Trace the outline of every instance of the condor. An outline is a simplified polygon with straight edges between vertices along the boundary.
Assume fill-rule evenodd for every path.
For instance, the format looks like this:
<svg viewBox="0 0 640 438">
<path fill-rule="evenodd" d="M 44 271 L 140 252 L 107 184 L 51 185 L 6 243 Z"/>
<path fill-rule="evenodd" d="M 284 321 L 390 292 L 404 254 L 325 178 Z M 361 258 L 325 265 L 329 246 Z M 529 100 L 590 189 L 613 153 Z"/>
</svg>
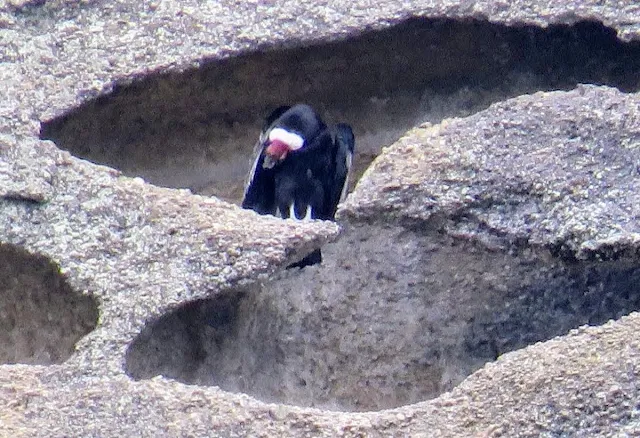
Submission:
<svg viewBox="0 0 640 438">
<path fill-rule="evenodd" d="M 345 196 L 348 176 L 354 151 L 355 141 L 351 126 L 339 123 L 330 129 L 309 105 L 299 104 L 292 107 L 283 106 L 277 109 L 267 117 L 257 145 L 257 155 L 246 186 L 242 207 L 253 210 L 260 214 L 271 214 L 285 219 L 289 218 L 303 220 L 313 219 L 334 220 L 338 203 Z M 319 263 L 323 260 L 319 249 L 288 267 L 302 267 Z"/>
</svg>

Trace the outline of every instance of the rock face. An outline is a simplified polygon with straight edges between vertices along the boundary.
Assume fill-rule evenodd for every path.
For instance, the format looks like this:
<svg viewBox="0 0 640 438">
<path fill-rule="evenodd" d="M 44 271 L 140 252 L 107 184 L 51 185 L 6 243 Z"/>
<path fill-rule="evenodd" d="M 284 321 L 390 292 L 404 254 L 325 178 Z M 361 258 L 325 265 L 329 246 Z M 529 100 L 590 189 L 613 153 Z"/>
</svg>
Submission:
<svg viewBox="0 0 640 438">
<path fill-rule="evenodd" d="M 640 308 L 640 280 L 634 223 L 637 212 L 633 198 L 638 180 L 639 100 L 611 89 L 580 86 L 576 91 L 531 95 L 503 102 L 473 116 L 415 128 L 377 159 L 342 209 L 343 234 L 338 242 L 324 247 L 328 257 L 322 266 L 285 274 L 256 287 L 244 289 L 232 299 L 212 300 L 186 306 L 150 325 L 128 349 L 127 372 L 135 378 L 147 378 L 160 373 L 188 383 L 215 385 L 228 390 L 245 392 L 266 400 L 344 410 L 377 410 L 425 400 L 453 388 L 472 372 L 507 352 L 563 334 L 584 324 L 599 325 Z"/>
<path fill-rule="evenodd" d="M 423 126 L 410 132 L 372 166 L 367 177 L 345 208 L 346 215 L 359 221 L 367 220 L 432 222 L 436 218 L 449 218 L 442 225 L 451 235 L 480 240 L 488 247 L 550 246 L 565 256 L 581 260 L 619 258 L 617 247 L 625 247 L 636 231 L 637 213 L 634 196 L 640 184 L 637 151 L 640 125 L 637 96 L 620 94 L 608 89 L 580 86 L 571 93 L 541 93 L 494 105 L 490 110 L 461 120 L 446 121 L 436 126 Z"/>
<path fill-rule="evenodd" d="M 264 115 L 285 102 L 308 102 L 320 110 L 329 122 L 350 121 L 358 137 L 358 152 L 355 162 L 356 176 L 360 175 L 383 146 L 390 145 L 409 129 L 426 121 L 437 122 L 447 117 L 467 115 L 505 98 L 541 90 L 571 89 L 578 83 L 595 83 L 618 87 L 626 91 L 638 89 L 637 71 L 640 67 L 640 44 L 620 42 L 613 30 L 594 22 L 580 22 L 573 26 L 554 25 L 547 29 L 528 26 L 513 27 L 476 20 L 459 21 L 445 18 L 413 18 L 381 31 L 370 31 L 341 42 L 318 42 L 306 47 L 252 52 L 194 69 L 144 77 L 131 85 L 116 86 L 112 93 L 86 103 L 68 114 L 48 120 L 42 126 L 41 135 L 77 156 L 118 168 L 128 175 L 141 176 L 152 183 L 168 187 L 189 188 L 201 194 L 212 194 L 238 203 L 255 139 Z"/>
<path fill-rule="evenodd" d="M 640 87 L 640 6 L 633 3 L 612 6 L 591 2 L 551 4 L 521 1 L 506 6 L 493 2 L 425 5 L 420 2 L 366 4 L 248 4 L 7 2 L 0 5 L 3 103 L 0 107 L 0 359 L 0 430 L 4 436 L 607 436 L 637 433 L 640 307 L 639 215 Z M 282 100 L 309 100 L 333 118 L 352 119 L 359 139 L 361 171 L 382 150 L 340 210 L 341 235 L 332 223 L 301 223 L 261 217 L 213 197 L 147 184 L 137 176 L 234 200 L 262 112 Z M 296 257 L 323 244 L 324 264 L 298 271 L 279 271 Z M 83 161 L 77 156 L 115 167 L 125 172 Z M 576 82 L 590 82 L 618 87 L 580 85 Z"/>
</svg>

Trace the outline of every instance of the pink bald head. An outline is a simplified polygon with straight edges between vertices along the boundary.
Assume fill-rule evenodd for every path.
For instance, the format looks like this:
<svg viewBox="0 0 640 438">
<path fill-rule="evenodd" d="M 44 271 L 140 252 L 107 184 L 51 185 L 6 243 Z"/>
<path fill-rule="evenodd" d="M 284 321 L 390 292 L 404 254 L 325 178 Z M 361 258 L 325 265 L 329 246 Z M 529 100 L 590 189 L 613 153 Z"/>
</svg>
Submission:
<svg viewBox="0 0 640 438">
<path fill-rule="evenodd" d="M 279 140 L 272 140 L 269 144 L 265 150 L 266 154 L 276 161 L 281 161 L 285 159 L 287 155 L 291 148 L 285 143 Z"/>
</svg>

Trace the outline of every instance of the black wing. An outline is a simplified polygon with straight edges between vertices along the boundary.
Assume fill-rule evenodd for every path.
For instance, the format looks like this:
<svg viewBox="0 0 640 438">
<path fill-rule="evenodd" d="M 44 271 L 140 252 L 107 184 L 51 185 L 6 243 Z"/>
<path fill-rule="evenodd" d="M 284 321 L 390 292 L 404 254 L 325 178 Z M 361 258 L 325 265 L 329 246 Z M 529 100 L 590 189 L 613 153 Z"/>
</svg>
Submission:
<svg viewBox="0 0 640 438">
<path fill-rule="evenodd" d="M 259 139 L 254 149 L 255 158 L 254 163 L 247 179 L 244 196 L 242 203 L 242 208 L 251 209 L 262 215 L 267 214 L 275 214 L 276 210 L 275 189 L 275 184 L 274 173 L 272 169 L 265 169 L 263 166 L 264 159 L 263 150 L 264 143 L 268 132 L 271 127 L 284 113 L 290 109 L 290 106 L 280 106 L 273 111 L 265 118 Z"/>
<path fill-rule="evenodd" d="M 334 131 L 335 169 L 333 179 L 332 189 L 329 193 L 330 197 L 329 201 L 332 213 L 332 218 L 337 208 L 338 204 L 346 195 L 348 183 L 348 178 L 352 163 L 355 147 L 355 138 L 351 127 L 346 124 L 340 123 L 335 126 Z"/>
<path fill-rule="evenodd" d="M 263 166 L 264 156 L 261 149 L 255 161 L 249 177 L 248 183 L 245 189 L 244 197 L 241 206 L 246 209 L 251 209 L 262 215 L 267 214 L 275 214 L 276 207 L 275 196 L 275 181 L 273 169 L 265 169 Z"/>
</svg>

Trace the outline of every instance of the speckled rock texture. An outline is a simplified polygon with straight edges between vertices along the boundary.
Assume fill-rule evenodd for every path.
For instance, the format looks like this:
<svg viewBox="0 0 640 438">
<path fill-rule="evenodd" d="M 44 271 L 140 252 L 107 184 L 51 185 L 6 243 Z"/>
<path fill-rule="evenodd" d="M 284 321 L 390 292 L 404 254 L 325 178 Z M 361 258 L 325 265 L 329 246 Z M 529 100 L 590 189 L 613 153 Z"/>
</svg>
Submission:
<svg viewBox="0 0 640 438">
<path fill-rule="evenodd" d="M 569 23 L 587 19 L 603 21 L 625 41 L 640 40 L 640 6 L 635 2 L 379 2 L 374 5 L 362 2 L 122 2 L 12 1 L 0 2 L 0 249 L 2 302 L 0 328 L 9 330 L 0 352 L 0 435 L 33 437 L 210 436 L 348 436 L 632 436 L 639 433 L 640 317 L 636 311 L 639 230 L 637 190 L 640 159 L 640 98 L 605 87 L 582 86 L 567 92 L 540 93 L 503 101 L 473 116 L 415 128 L 378 158 L 341 210 L 345 242 L 356 251 L 360 242 L 374 242 L 355 264 L 337 241 L 338 227 L 330 223 L 301 223 L 261 217 L 220 200 L 153 186 L 75 157 L 38 138 L 41 123 L 140 76 L 181 70 L 269 45 L 291 46 L 346 37 L 367 28 L 384 28 L 409 16 L 485 19 L 507 25 Z M 496 277 L 501 259 L 517 258 L 516 266 L 544 261 L 541 279 L 561 278 L 577 266 L 591 296 L 565 302 L 565 313 L 591 316 L 596 308 L 598 326 L 572 329 L 568 334 L 523 348 L 537 339 L 497 342 L 499 331 L 481 314 L 470 327 L 492 341 L 473 363 L 427 395 L 414 388 L 416 381 L 401 381 L 406 393 L 426 398 L 448 391 L 429 401 L 398 397 L 388 403 L 396 409 L 347 413 L 261 401 L 262 391 L 245 390 L 257 397 L 224 391 L 218 376 L 207 376 L 206 385 L 186 385 L 183 374 L 135 381 L 131 377 L 130 346 L 148 327 L 160 346 L 164 333 L 153 325 L 188 305 L 247 290 L 278 290 L 281 296 L 332 268 L 354 281 L 372 273 L 367 261 L 381 274 L 374 289 L 381 294 L 392 281 L 382 267 L 392 254 L 425 254 L 412 236 L 441 236 L 425 244 L 464 248 L 480 256 L 467 273 L 425 277 L 435 287 L 450 280 L 464 287 L 478 283 L 498 292 L 505 282 Z M 310 249 L 326 244 L 329 262 L 324 266 L 286 275 L 276 272 Z M 313 314 L 303 299 L 290 315 Z M 499 255 L 488 259 L 492 276 L 481 277 L 485 254 Z M 461 253 L 452 253 L 438 263 L 455 266 Z M 368 363 L 365 355 L 357 365 L 342 363 L 343 370 L 364 368 Z M 381 338 L 382 346 L 405 345 L 392 338 Z M 153 349 L 132 351 L 153 360 Z M 269 373 L 288 385 L 292 376 Z M 186 323 L 185 339 L 198 338 Z M 309 382 L 308 394 L 325 396 Z M 349 399 L 345 410 L 363 407 Z M 405 290 L 416 287 L 408 274 Z M 314 349 L 323 340 L 308 337 Z M 431 245 L 425 253 L 444 254 Z M 601 311 L 599 299 L 614 312 Z M 196 377 L 208 368 L 189 370 Z M 214 346 L 224 352 L 224 339 Z M 355 385 L 346 372 L 345 385 Z M 539 326 L 551 320 L 532 319 Z M 561 280 L 552 291 L 563 291 Z"/>
<path fill-rule="evenodd" d="M 553 245 L 579 259 L 591 257 L 606 258 L 620 255 L 617 250 L 633 249 L 638 237 L 638 210 L 635 194 L 640 187 L 638 145 L 640 130 L 639 100 L 636 94 L 624 95 L 611 90 L 580 86 L 572 93 L 540 93 L 493 105 L 490 112 L 482 112 L 464 119 L 446 121 L 436 126 L 424 126 L 411 131 L 378 159 L 361 182 L 358 192 L 351 196 L 343 211 L 357 220 L 395 220 L 426 221 L 439 217 L 454 219 L 445 225 L 448 233 L 474 238 L 496 246 L 525 242 L 529 245 Z"/>
<path fill-rule="evenodd" d="M 317 40 L 335 40 L 368 28 L 384 28 L 411 16 L 478 18 L 509 25 L 526 24 L 545 26 L 556 23 L 574 23 L 580 20 L 597 20 L 615 29 L 622 40 L 635 39 L 640 32 L 637 18 L 640 14 L 640 5 L 632 1 L 603 2 L 597 1 L 563 2 L 522 0 L 515 2 L 432 2 L 418 1 L 365 3 L 319 2 L 254 1 L 242 3 L 235 2 L 161 1 L 129 2 L 77 1 L 0 2 L 0 36 L 3 66 L 0 71 L 4 94 L 2 109 L 3 124 L 13 132 L 38 132 L 38 120 L 47 120 L 89 99 L 112 89 L 116 81 L 130 80 L 153 71 L 181 70 L 196 65 L 207 59 L 226 57 L 256 48 L 275 45 L 297 45 Z"/>
</svg>

